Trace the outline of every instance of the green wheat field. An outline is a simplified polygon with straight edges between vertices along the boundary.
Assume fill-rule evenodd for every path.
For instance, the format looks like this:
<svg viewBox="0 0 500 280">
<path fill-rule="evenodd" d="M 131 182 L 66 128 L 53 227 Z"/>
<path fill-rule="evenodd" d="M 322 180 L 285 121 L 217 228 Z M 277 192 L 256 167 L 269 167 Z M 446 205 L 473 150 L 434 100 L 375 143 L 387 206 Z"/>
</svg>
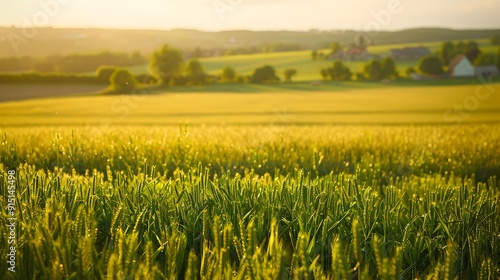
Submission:
<svg viewBox="0 0 500 280">
<path fill-rule="evenodd" d="M 316 89 L 306 82 L 290 85 L 249 85 L 234 93 L 235 86 L 191 87 L 176 91 L 154 90 L 143 95 L 113 96 L 83 94 L 33 100 L 4 102 L 0 106 L 0 195 L 5 206 L 0 218 L 0 270 L 6 272 L 1 279 L 498 279 L 500 275 L 500 137 L 498 84 L 440 85 L 325 83 L 322 89 Z M 477 109 L 467 102 L 478 89 L 491 89 L 487 100 L 478 100 Z M 462 104 L 468 111 L 445 114 L 455 104 Z M 15 252 L 15 273 L 8 272 L 13 248 Z"/>
</svg>

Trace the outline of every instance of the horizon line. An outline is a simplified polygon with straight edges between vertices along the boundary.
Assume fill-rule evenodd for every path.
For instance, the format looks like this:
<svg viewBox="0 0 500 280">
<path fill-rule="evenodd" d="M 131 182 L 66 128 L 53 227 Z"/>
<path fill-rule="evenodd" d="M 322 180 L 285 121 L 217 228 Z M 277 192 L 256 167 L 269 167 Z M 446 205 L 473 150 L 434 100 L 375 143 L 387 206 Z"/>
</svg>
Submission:
<svg viewBox="0 0 500 280">
<path fill-rule="evenodd" d="M 191 27 L 158 28 L 148 27 L 111 27 L 105 26 L 101 27 L 95 26 L 61 26 L 56 26 L 29 27 L 27 28 L 46 29 L 72 29 L 95 30 L 99 30 L 122 31 L 126 30 L 133 31 L 177 31 L 181 30 L 190 31 L 194 31 L 210 33 L 216 33 L 241 31 L 254 32 L 292 32 L 309 33 L 316 32 L 320 33 L 324 32 L 328 33 L 333 32 L 369 32 L 363 30 L 345 28 L 347 29 L 340 28 L 338 29 L 328 29 L 312 28 L 300 30 L 298 29 L 248 29 L 240 28 L 216 30 L 202 29 Z M 374 31 L 368 31 L 377 33 L 382 32 L 400 32 L 412 30 L 424 29 L 431 30 L 429 29 L 442 30 L 465 31 L 486 30 L 500 30 L 500 26 L 495 28 L 491 27 L 475 28 L 460 28 L 433 26 L 417 26 L 415 27 L 409 27 L 397 29 L 386 29 Z M 27 27 L 13 25 L 10 26 L 0 25 L 0 29 L 23 29 Z"/>
</svg>

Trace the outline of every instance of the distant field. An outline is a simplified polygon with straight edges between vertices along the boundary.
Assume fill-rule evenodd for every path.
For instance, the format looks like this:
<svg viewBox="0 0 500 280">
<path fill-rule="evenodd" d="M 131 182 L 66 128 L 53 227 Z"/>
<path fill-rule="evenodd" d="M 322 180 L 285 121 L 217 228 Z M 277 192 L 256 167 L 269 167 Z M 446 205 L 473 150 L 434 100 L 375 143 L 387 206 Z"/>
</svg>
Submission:
<svg viewBox="0 0 500 280">
<path fill-rule="evenodd" d="M 488 92 L 479 85 L 443 86 L 406 86 L 402 84 L 388 85 L 350 82 L 352 83 L 328 83 L 320 87 L 314 87 L 306 83 L 291 85 L 245 85 L 241 86 L 219 85 L 211 87 L 183 88 L 152 91 L 147 96 L 101 96 L 93 95 L 11 102 L 0 104 L 0 126 L 46 125 L 67 125 L 71 126 L 94 125 L 177 125 L 181 123 L 198 124 L 354 124 L 400 124 L 447 123 L 444 113 L 456 104 L 463 106 L 464 102 L 474 100 L 474 95 L 479 88 L 484 95 Z M 500 84 L 489 84 L 491 94 L 487 100 L 478 101 L 477 110 L 472 110 L 468 116 L 459 118 L 465 122 L 500 122 Z M 449 116 L 456 118 L 459 113 L 455 113 Z"/>
<path fill-rule="evenodd" d="M 19 85 L 13 84 L 11 85 L 0 85 L 0 102 L 10 101 L 15 100 L 24 100 L 29 99 L 49 97 L 64 96 L 76 94 L 94 92 L 99 91 L 103 89 L 103 85 Z"/>
<path fill-rule="evenodd" d="M 223 67 L 228 66 L 235 68 L 238 74 L 245 75 L 251 74 L 255 68 L 267 64 L 274 66 L 282 80 L 284 70 L 288 68 L 295 68 L 299 72 L 295 79 L 299 81 L 317 80 L 322 78 L 320 74 L 320 69 L 331 65 L 333 61 L 325 60 L 319 60 L 313 61 L 311 58 L 311 50 L 306 51 L 283 52 L 277 53 L 267 53 L 247 55 L 242 55 L 226 56 L 200 59 L 206 71 L 212 74 L 220 74 Z M 407 47 L 424 46 L 430 48 L 432 52 L 437 52 L 442 44 L 442 42 L 423 42 L 421 43 L 398 44 L 370 46 L 368 49 L 371 54 L 383 56 L 387 54 L 390 49 Z M 408 67 L 417 67 L 418 60 L 404 60 L 402 61 L 397 61 L 397 67 L 401 76 L 406 76 L 406 71 Z M 474 40 L 480 45 L 482 52 L 497 53 L 497 47 L 491 45 L 489 39 Z M 346 63 L 353 73 L 362 72 L 366 61 L 354 61 Z M 133 67 L 129 68 L 133 73 L 140 74 L 149 72 L 146 64 L 141 66 Z M 326 55 L 328 50 L 323 50 Z"/>
</svg>

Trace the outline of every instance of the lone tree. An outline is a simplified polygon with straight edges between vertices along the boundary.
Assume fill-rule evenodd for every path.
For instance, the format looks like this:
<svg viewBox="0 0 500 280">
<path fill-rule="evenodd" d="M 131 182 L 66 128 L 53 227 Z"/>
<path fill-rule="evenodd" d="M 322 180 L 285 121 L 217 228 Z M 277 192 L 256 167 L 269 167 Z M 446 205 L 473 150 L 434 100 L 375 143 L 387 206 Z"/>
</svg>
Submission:
<svg viewBox="0 0 500 280">
<path fill-rule="evenodd" d="M 311 53 L 312 58 L 313 60 L 317 60 L 318 56 L 318 51 L 317 50 L 313 50 Z"/>
<path fill-rule="evenodd" d="M 226 83 L 232 83 L 236 81 L 237 77 L 237 75 L 235 69 L 227 66 L 222 69 L 221 80 L 221 82 Z"/>
<path fill-rule="evenodd" d="M 418 64 L 417 69 L 422 73 L 430 75 L 439 75 L 444 73 L 443 66 L 443 65 L 439 57 L 432 55 L 422 57 Z"/>
<path fill-rule="evenodd" d="M 137 82 L 134 76 L 126 69 L 116 69 L 111 76 L 110 81 L 112 90 L 117 93 L 128 93 L 132 91 L 136 86 Z"/>
<path fill-rule="evenodd" d="M 330 54 L 332 55 L 336 53 L 341 50 L 342 50 L 342 48 L 340 44 L 336 42 L 333 42 L 330 47 Z"/>
<path fill-rule="evenodd" d="M 291 82 L 292 81 L 292 77 L 297 75 L 297 70 L 292 68 L 288 68 L 290 69 L 286 69 L 284 72 L 285 79 L 287 82 Z"/>
<path fill-rule="evenodd" d="M 364 71 L 363 71 L 367 79 L 374 80 L 382 80 L 384 77 L 384 70 L 382 66 L 382 63 L 378 60 L 373 60 L 369 62 L 364 66 Z"/>
<path fill-rule="evenodd" d="M 251 77 L 251 82 L 254 83 L 270 83 L 274 82 L 279 81 L 279 79 L 276 75 L 276 71 L 275 70 L 272 66 L 268 65 L 265 65 L 256 69 L 255 69 Z"/>
<path fill-rule="evenodd" d="M 396 64 L 393 58 L 389 57 L 385 57 L 387 58 L 382 59 L 381 63 L 383 78 L 387 78 L 388 79 L 393 78 L 397 78 L 398 77 L 398 73 L 397 69 Z"/>
<path fill-rule="evenodd" d="M 181 75 L 182 70 L 182 66 L 184 61 L 182 53 L 177 49 L 173 48 L 168 45 L 164 45 L 162 48 L 153 53 L 150 62 L 150 66 L 156 77 L 164 84 L 168 84 L 175 78 Z"/>
<path fill-rule="evenodd" d="M 192 59 L 187 63 L 186 68 L 186 74 L 187 78 L 191 83 L 196 84 L 203 84 L 205 80 L 206 76 L 206 74 L 202 65 L 197 59 Z"/>
</svg>

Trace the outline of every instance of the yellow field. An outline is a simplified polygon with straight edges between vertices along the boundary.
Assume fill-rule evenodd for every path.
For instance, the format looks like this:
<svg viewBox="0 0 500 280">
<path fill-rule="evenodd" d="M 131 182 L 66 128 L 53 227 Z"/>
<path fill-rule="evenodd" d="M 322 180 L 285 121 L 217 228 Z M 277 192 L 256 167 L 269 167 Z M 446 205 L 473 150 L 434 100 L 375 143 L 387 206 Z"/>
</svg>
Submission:
<svg viewBox="0 0 500 280">
<path fill-rule="evenodd" d="M 91 95 L 74 96 L 2 103 L 0 107 L 0 126 L 61 125 L 75 126 L 88 125 L 176 125 L 180 123 L 199 124 L 373 124 L 416 124 L 429 123 L 500 122 L 500 84 L 491 84 L 487 87 L 482 85 L 413 87 L 389 86 L 368 88 L 334 89 L 326 91 L 287 90 L 278 88 L 272 90 L 264 89 L 260 93 L 252 92 L 229 93 L 223 92 L 154 92 L 146 94 L 105 96 Z"/>
</svg>

